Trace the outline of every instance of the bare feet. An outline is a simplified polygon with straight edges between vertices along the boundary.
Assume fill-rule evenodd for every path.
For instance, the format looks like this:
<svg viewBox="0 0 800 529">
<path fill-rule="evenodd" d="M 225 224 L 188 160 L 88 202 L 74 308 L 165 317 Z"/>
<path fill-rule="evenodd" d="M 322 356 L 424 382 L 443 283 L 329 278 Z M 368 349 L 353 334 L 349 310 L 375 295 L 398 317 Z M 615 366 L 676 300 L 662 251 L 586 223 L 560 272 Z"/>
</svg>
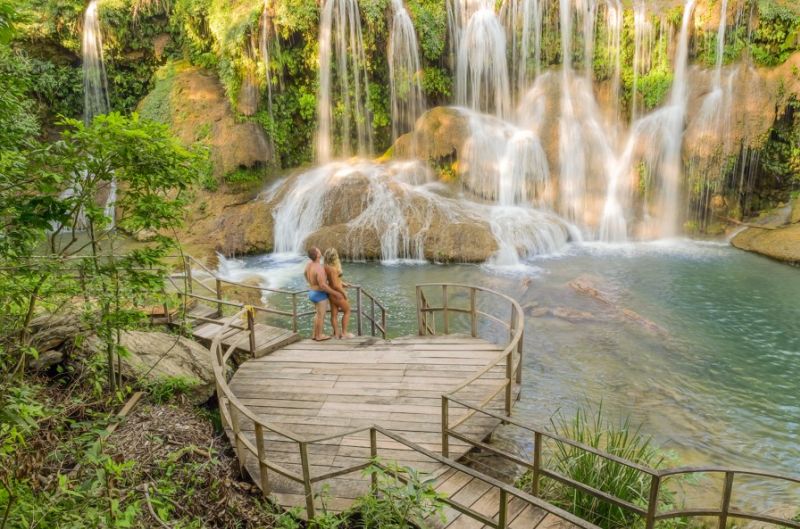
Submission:
<svg viewBox="0 0 800 529">
<path fill-rule="evenodd" d="M 342 336 L 340 336 L 340 340 L 342 338 L 347 339 L 351 339 L 355 337 L 356 336 L 351 333 L 347 333 Z"/>
<path fill-rule="evenodd" d="M 314 341 L 318 341 L 318 342 L 330 340 L 332 338 L 331 336 L 323 335 L 322 336 L 315 338 L 313 338 Z"/>
</svg>

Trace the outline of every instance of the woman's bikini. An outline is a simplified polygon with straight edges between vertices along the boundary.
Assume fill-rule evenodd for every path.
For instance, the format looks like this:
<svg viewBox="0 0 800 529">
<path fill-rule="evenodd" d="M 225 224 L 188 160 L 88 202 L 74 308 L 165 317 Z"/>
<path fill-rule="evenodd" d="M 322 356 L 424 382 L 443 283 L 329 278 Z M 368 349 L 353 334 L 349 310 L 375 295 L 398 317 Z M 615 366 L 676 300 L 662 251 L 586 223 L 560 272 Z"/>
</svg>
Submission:
<svg viewBox="0 0 800 529">
<path fill-rule="evenodd" d="M 319 290 L 319 286 L 316 280 L 312 281 L 309 277 L 308 271 L 306 271 L 306 279 L 309 286 L 308 299 L 315 304 L 324 301 L 328 299 L 328 295 L 326 291 Z"/>
</svg>

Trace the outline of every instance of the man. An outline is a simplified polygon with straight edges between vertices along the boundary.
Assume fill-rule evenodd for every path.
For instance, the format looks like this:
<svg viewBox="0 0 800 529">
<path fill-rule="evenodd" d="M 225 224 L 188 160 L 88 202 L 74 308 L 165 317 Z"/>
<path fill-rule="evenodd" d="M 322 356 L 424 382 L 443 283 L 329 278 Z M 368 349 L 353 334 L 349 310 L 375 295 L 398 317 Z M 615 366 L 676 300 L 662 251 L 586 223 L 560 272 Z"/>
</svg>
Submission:
<svg viewBox="0 0 800 529">
<path fill-rule="evenodd" d="M 331 288 L 328 284 L 324 268 L 321 263 L 322 252 L 317 248 L 313 247 L 308 250 L 308 256 L 311 261 L 305 266 L 305 277 L 309 287 L 308 299 L 315 305 L 315 314 L 313 324 L 313 330 L 312 339 L 316 341 L 322 341 L 329 340 L 331 337 L 324 334 L 324 321 L 327 310 L 327 304 L 329 297 L 338 300 L 342 295 Z"/>
</svg>

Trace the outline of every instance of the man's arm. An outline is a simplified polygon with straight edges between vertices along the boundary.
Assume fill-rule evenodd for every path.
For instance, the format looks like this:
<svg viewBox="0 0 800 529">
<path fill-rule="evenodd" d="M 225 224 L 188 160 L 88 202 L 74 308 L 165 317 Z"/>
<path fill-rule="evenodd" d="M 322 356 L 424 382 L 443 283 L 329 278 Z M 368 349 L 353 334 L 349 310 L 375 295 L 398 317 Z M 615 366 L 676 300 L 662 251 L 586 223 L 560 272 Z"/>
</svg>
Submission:
<svg viewBox="0 0 800 529">
<path fill-rule="evenodd" d="M 317 282 L 319 288 L 326 292 L 329 296 L 334 297 L 341 296 L 341 294 L 329 286 L 327 279 L 323 266 L 319 265 L 321 266 L 317 266 L 315 271 Z"/>
</svg>

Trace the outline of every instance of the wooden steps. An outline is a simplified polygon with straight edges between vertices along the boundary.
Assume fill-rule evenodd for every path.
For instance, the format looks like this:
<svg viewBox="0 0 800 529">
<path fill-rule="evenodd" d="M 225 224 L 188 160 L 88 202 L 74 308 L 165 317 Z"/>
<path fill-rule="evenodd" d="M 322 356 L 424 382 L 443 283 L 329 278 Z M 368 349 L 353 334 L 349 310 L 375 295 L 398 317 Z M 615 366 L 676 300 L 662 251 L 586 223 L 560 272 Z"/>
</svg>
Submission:
<svg viewBox="0 0 800 529">
<path fill-rule="evenodd" d="M 437 491 L 445 495 L 451 500 L 471 509 L 496 522 L 498 521 L 499 507 L 499 490 L 491 487 L 485 482 L 457 470 L 452 469 L 445 472 L 437 481 L 435 487 Z M 556 516 L 516 498 L 511 498 L 508 503 L 507 512 L 508 528 L 513 529 L 578 529 L 576 526 Z M 435 518 L 427 520 L 430 526 L 437 529 L 486 529 L 491 528 L 451 507 L 446 505 L 444 512 L 445 521 Z"/>
<path fill-rule="evenodd" d="M 252 352 L 253 356 L 257 358 L 270 353 L 280 348 L 298 342 L 301 338 L 298 333 L 281 328 L 275 327 L 260 323 L 254 324 L 255 348 Z M 209 344 L 220 330 L 221 325 L 231 320 L 231 318 L 217 318 L 217 310 L 203 304 L 196 304 L 186 315 L 195 322 L 192 332 L 194 339 L 202 343 Z M 237 351 L 251 354 L 249 332 L 242 331 L 222 340 L 225 350 L 232 345 L 235 345 Z M 247 323 L 241 321 L 233 323 L 245 328 Z M 205 320 L 213 320 L 218 323 L 213 323 Z"/>
</svg>

